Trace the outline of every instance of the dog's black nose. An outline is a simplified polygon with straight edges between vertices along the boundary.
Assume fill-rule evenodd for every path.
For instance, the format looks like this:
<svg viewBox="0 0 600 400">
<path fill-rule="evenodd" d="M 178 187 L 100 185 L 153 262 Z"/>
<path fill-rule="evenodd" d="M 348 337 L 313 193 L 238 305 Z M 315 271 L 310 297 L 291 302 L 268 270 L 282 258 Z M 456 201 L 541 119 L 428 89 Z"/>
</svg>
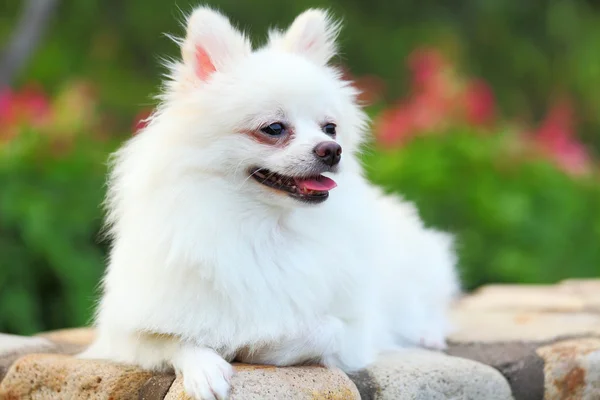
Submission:
<svg viewBox="0 0 600 400">
<path fill-rule="evenodd" d="M 326 164 L 330 166 L 333 166 L 339 163 L 341 158 L 342 150 L 341 146 L 337 143 L 332 141 L 326 141 L 318 144 L 314 149 L 314 153 Z"/>
</svg>

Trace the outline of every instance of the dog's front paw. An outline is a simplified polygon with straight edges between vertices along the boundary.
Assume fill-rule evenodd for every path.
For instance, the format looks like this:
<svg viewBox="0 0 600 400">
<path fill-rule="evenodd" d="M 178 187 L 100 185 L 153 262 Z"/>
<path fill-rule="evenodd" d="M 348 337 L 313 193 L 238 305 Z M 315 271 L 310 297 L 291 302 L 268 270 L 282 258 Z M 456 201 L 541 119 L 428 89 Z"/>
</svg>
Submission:
<svg viewBox="0 0 600 400">
<path fill-rule="evenodd" d="M 183 381 L 185 392 L 195 400 L 222 400 L 227 399 L 230 390 L 231 380 L 234 372 L 232 366 L 214 351 L 207 348 L 188 348 L 181 351 L 175 359 L 173 363 L 174 367 L 183 377 Z"/>
</svg>

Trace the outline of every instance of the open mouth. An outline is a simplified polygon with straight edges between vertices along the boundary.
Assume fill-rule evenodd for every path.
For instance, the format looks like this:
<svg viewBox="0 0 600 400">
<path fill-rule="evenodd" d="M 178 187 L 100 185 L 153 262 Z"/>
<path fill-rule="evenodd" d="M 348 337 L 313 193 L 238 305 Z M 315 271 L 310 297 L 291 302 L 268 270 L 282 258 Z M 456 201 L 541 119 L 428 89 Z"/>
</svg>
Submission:
<svg viewBox="0 0 600 400">
<path fill-rule="evenodd" d="M 306 177 L 297 177 L 287 176 L 276 173 L 264 168 L 257 167 L 250 170 L 250 174 L 257 182 L 274 190 L 282 192 L 297 200 L 309 203 L 320 203 L 326 200 L 329 195 L 329 191 L 338 186 L 333 180 L 322 175 Z"/>
</svg>

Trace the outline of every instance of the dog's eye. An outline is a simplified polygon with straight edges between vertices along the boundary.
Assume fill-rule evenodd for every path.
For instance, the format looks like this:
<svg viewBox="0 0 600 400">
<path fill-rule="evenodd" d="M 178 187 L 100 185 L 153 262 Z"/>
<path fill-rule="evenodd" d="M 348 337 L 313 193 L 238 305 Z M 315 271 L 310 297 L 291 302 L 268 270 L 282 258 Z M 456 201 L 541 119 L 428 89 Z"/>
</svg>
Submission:
<svg viewBox="0 0 600 400">
<path fill-rule="evenodd" d="M 285 129 L 285 126 L 281 123 L 273 123 L 261 129 L 262 132 L 268 135 L 273 136 L 278 136 L 284 133 Z"/>
<path fill-rule="evenodd" d="M 323 129 L 323 132 L 329 135 L 334 136 L 336 133 L 336 125 L 332 123 L 327 123 L 329 124 L 324 125 L 322 129 Z"/>
</svg>

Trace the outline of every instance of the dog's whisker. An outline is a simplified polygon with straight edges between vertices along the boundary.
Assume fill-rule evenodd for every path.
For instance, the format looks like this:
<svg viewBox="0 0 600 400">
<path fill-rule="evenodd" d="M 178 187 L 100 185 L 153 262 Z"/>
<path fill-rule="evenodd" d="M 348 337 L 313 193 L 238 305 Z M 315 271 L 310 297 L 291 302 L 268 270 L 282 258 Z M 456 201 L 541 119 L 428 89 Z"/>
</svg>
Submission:
<svg viewBox="0 0 600 400">
<path fill-rule="evenodd" d="M 249 157 L 242 159 L 236 166 L 233 175 L 236 176 L 237 176 L 240 166 L 246 162 L 251 157 Z"/>
<path fill-rule="evenodd" d="M 239 170 L 243 163 L 244 165 L 248 160 L 252 158 L 253 157 L 249 157 L 242 159 L 237 165 L 233 174 L 234 177 L 238 175 Z M 240 184 L 237 188 L 238 190 L 243 188 L 243 187 L 248 180 L 250 178 L 257 172 L 259 172 L 259 170 L 255 170 L 257 171 L 254 171 L 245 178 Z"/>
<path fill-rule="evenodd" d="M 254 171 L 245 178 L 242 182 L 238 188 L 239 189 L 240 189 L 244 186 L 247 181 L 257 173 L 260 172 L 260 169 L 257 169 Z"/>
<path fill-rule="evenodd" d="M 262 182 L 263 183 L 269 180 L 274 176 L 277 174 L 275 172 L 271 172 L 271 174 L 270 174 L 263 179 Z"/>
</svg>

